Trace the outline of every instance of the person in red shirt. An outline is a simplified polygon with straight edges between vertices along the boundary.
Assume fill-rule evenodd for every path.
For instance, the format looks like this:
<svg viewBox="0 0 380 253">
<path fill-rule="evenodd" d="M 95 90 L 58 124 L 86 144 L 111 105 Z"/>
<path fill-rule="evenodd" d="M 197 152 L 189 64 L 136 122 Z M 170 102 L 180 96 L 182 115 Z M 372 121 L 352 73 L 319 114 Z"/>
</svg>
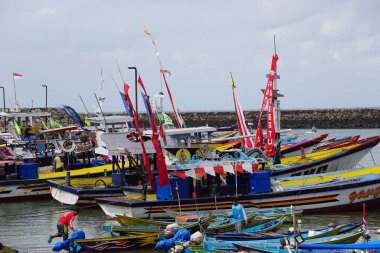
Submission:
<svg viewBox="0 0 380 253">
<path fill-rule="evenodd" d="M 56 237 L 63 237 L 63 241 L 66 241 L 64 240 L 68 239 L 68 228 L 69 226 L 72 231 L 76 231 L 75 230 L 73 226 L 72 223 L 74 219 L 78 214 L 79 213 L 79 209 L 75 209 L 75 210 L 65 213 L 57 222 L 57 228 L 58 232 L 56 234 L 52 235 L 49 236 L 48 243 L 51 243 L 52 239 Z"/>
</svg>

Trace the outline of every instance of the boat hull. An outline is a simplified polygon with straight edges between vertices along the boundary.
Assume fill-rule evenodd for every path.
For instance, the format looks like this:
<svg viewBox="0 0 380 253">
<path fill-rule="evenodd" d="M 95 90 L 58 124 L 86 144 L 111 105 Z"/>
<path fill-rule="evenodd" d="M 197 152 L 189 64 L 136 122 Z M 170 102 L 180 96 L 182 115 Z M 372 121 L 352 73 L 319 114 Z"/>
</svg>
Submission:
<svg viewBox="0 0 380 253">
<path fill-rule="evenodd" d="M 274 192 L 258 194 L 248 194 L 240 196 L 240 203 L 249 211 L 260 208 L 286 207 L 292 205 L 296 206 L 298 210 L 302 210 L 306 213 L 314 213 L 340 211 L 362 210 L 362 203 L 366 203 L 368 208 L 374 207 L 380 203 L 380 175 L 372 175 L 370 179 L 340 183 L 332 185 L 317 187 L 297 188 L 280 192 Z M 112 217 L 117 214 L 140 218 L 162 218 L 168 216 L 165 210 L 170 210 L 179 211 L 178 202 L 174 200 L 145 201 L 131 200 L 120 198 L 107 198 L 96 200 L 106 214 Z M 216 207 L 219 212 L 228 212 L 231 208 L 231 197 L 217 197 L 216 204 L 214 198 L 210 197 L 196 199 L 198 200 L 196 206 L 193 199 L 185 199 L 181 200 L 181 211 L 215 211 Z"/>
</svg>

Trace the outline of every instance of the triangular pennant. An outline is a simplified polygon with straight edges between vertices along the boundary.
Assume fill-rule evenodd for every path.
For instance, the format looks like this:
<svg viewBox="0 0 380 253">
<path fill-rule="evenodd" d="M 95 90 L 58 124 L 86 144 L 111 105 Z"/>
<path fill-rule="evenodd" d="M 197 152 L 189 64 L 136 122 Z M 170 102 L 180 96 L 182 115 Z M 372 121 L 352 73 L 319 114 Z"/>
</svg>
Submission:
<svg viewBox="0 0 380 253">
<path fill-rule="evenodd" d="M 205 176 L 206 174 L 205 168 L 195 168 L 194 170 L 196 174 L 200 175 Z"/>
<path fill-rule="evenodd" d="M 175 171 L 175 175 L 179 178 L 184 179 L 186 179 L 186 175 L 185 171 Z"/>
<path fill-rule="evenodd" d="M 191 170 L 187 170 L 185 173 L 186 176 L 189 177 L 196 178 L 196 174 L 194 169 L 189 169 Z"/>
<path fill-rule="evenodd" d="M 223 166 L 214 166 L 214 169 L 215 173 L 223 175 L 224 174 L 224 170 Z"/>
<path fill-rule="evenodd" d="M 215 176 L 215 172 L 216 172 L 213 167 L 205 167 L 204 169 L 206 173 L 210 175 Z"/>
<path fill-rule="evenodd" d="M 242 166 L 243 170 L 249 173 L 252 173 L 252 168 L 253 168 L 252 164 L 246 163 L 242 164 Z"/>
<path fill-rule="evenodd" d="M 236 172 L 236 171 L 240 173 L 244 174 L 244 172 L 243 168 L 241 164 L 238 164 L 233 166 L 234 170 L 235 174 Z"/>
<path fill-rule="evenodd" d="M 225 172 L 226 172 L 230 173 L 235 174 L 234 169 L 232 165 L 227 165 L 223 166 Z"/>
</svg>

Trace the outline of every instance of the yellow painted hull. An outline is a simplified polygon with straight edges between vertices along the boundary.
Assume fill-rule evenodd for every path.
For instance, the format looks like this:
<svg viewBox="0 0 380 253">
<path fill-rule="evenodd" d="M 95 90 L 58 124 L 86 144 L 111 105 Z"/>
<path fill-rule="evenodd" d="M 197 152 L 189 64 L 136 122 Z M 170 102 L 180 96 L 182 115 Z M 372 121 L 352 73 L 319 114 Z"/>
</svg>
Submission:
<svg viewBox="0 0 380 253">
<path fill-rule="evenodd" d="M 109 164 L 100 166 L 94 167 L 92 167 L 74 170 L 71 170 L 70 173 L 71 177 L 81 176 L 85 175 L 98 174 L 105 172 L 103 171 L 111 172 L 112 170 L 112 164 Z M 66 171 L 61 171 L 63 172 L 58 172 L 44 173 L 39 175 L 39 179 L 45 179 L 64 178 L 66 175 Z M 128 161 L 125 162 L 125 167 L 128 167 Z M 120 165 L 121 167 L 121 162 Z"/>
<path fill-rule="evenodd" d="M 339 177 L 340 178 L 351 178 L 369 174 L 380 174 L 380 166 L 377 166 L 368 168 L 360 169 L 355 169 L 347 171 L 348 170 L 339 172 L 323 174 L 310 175 L 304 178 L 286 181 L 281 181 L 281 186 L 287 186 L 306 185 L 316 183 L 320 183 L 332 180 Z"/>
</svg>

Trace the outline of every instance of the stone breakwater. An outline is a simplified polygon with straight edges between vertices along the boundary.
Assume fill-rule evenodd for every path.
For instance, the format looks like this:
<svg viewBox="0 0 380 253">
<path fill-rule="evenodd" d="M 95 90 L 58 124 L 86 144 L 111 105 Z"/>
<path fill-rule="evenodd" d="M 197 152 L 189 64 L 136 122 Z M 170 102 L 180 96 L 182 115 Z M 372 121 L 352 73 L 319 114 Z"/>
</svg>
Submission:
<svg viewBox="0 0 380 253">
<path fill-rule="evenodd" d="M 281 111 L 281 128 L 284 129 L 288 128 L 299 129 L 310 129 L 313 125 L 317 128 L 322 129 L 366 128 L 380 128 L 380 108 L 359 108 L 355 109 L 327 109 L 293 110 L 285 110 Z M 202 126 L 206 125 L 215 127 L 236 126 L 236 119 L 234 111 L 227 112 L 182 112 L 181 114 L 185 122 L 188 127 Z M 48 108 L 48 112 L 52 113 L 52 118 L 63 124 L 74 124 L 60 108 Z M 257 111 L 247 111 L 244 112 L 246 120 L 252 123 L 252 128 L 256 128 L 259 112 Z M 37 112 L 44 112 L 45 108 L 36 108 L 32 109 L 23 107 L 22 112 L 28 112 L 32 111 Z M 144 125 L 148 125 L 146 114 L 141 113 L 139 116 Z M 121 115 L 124 113 L 120 112 L 121 113 L 106 113 L 106 115 Z M 167 113 L 173 120 L 175 123 L 174 117 L 172 113 Z M 263 122 L 265 128 L 265 119 Z M 84 114 L 80 113 L 83 118 Z"/>
</svg>

